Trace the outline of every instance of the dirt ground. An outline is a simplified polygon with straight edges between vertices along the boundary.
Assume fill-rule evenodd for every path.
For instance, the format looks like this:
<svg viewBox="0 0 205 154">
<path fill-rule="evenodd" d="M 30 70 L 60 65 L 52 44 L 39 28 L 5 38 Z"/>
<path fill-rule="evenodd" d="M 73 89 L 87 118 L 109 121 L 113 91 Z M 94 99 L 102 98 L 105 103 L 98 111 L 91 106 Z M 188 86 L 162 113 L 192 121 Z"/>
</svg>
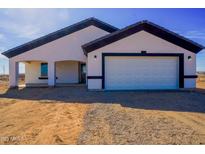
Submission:
<svg viewBox="0 0 205 154">
<path fill-rule="evenodd" d="M 76 144 L 76 139 L 78 135 L 83 129 L 82 127 L 83 117 L 88 106 L 81 104 L 71 104 L 73 103 L 66 104 L 62 102 L 43 101 L 37 102 L 39 101 L 16 100 L 12 99 L 1 99 L 0 106 L 1 107 L 0 112 L 1 119 L 0 122 L 0 132 L 1 144 Z"/>
<path fill-rule="evenodd" d="M 7 89 L 7 83 L 0 83 L 0 144 L 205 144 L 205 94 L 202 88 L 205 88 L 205 83 L 198 83 L 197 86 L 201 88 L 201 92 L 195 91 L 135 91 L 103 92 L 89 91 L 84 87 L 68 87 L 46 88 L 31 88 Z"/>
</svg>

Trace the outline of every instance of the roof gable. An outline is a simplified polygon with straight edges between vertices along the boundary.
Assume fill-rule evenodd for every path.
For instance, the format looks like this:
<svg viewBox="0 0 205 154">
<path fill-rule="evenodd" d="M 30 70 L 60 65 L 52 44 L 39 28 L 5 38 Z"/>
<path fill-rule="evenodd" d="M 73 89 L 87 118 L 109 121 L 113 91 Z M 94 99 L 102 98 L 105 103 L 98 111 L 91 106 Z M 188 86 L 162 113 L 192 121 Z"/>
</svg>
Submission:
<svg viewBox="0 0 205 154">
<path fill-rule="evenodd" d="M 117 41 L 129 36 L 133 34 L 143 30 L 156 36 L 174 44 L 192 52 L 197 53 L 204 48 L 203 46 L 199 44 L 181 36 L 162 27 L 151 22 L 147 21 L 141 21 L 117 31 L 107 35 L 95 40 L 88 43 L 82 46 L 83 49 L 86 55 L 88 53 L 100 48 Z"/>
<path fill-rule="evenodd" d="M 38 47 L 50 42 L 51 42 L 60 38 L 78 31 L 83 29 L 92 25 L 97 27 L 101 29 L 111 33 L 118 30 L 119 29 L 115 27 L 99 20 L 95 18 L 89 18 L 82 21 L 72 25 L 59 30 L 44 36 L 29 42 L 11 49 L 7 51 L 2 53 L 4 55 L 10 58 L 20 54 Z"/>
</svg>

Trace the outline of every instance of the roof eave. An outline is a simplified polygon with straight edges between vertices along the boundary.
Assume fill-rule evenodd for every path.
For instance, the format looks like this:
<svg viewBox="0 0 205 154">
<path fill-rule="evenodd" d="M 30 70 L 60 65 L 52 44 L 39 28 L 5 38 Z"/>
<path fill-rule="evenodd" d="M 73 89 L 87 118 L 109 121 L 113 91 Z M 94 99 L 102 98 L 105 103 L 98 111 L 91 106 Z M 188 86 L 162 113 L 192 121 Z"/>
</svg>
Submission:
<svg viewBox="0 0 205 154">
<path fill-rule="evenodd" d="M 26 43 L 16 47 L 8 50 L 2 53 L 2 55 L 7 56 L 5 57 L 11 58 L 18 55 L 33 49 L 41 46 L 48 43 L 60 38 L 87 27 L 92 25 L 99 28 L 111 33 L 118 30 L 119 29 L 109 24 L 99 20 L 93 17 L 92 17 L 90 18 L 89 18 L 74 24 L 59 30 L 41 37 Z M 76 29 L 75 31 L 75 26 L 77 27 Z M 68 32 L 69 31 L 71 32 Z"/>
<path fill-rule="evenodd" d="M 175 41 L 175 44 L 179 46 L 196 54 L 202 50 L 205 49 L 205 47 L 195 42 L 180 35 L 166 29 L 153 23 L 146 20 L 142 20 L 144 21 L 136 22 L 138 23 L 126 27 L 122 29 L 107 35 L 102 37 L 98 39 L 85 44 L 82 47 L 86 55 L 87 55 L 87 53 L 91 52 L 105 46 L 114 42 L 116 41 L 110 41 L 110 43 L 106 43 L 108 44 L 104 43 L 107 41 L 109 42 L 109 38 L 113 37 L 116 35 L 120 35 L 120 33 L 125 33 L 131 29 L 135 29 L 133 33 L 131 34 L 133 34 L 142 30 L 146 31 L 156 36 L 160 37 L 159 33 L 158 35 L 154 30 L 149 30 L 149 28 L 152 29 L 157 29 L 163 33 L 164 33 L 164 37 L 161 36 L 161 38 L 169 42 L 173 43 L 173 37 L 174 38 L 181 41 L 181 44 L 178 43 L 180 42 Z M 130 35 L 127 35 L 123 37 L 119 39 L 119 40 L 128 36 Z M 171 39 L 166 36 L 167 35 L 170 35 L 168 36 L 172 37 Z M 104 40 L 105 42 L 103 42 Z"/>
</svg>

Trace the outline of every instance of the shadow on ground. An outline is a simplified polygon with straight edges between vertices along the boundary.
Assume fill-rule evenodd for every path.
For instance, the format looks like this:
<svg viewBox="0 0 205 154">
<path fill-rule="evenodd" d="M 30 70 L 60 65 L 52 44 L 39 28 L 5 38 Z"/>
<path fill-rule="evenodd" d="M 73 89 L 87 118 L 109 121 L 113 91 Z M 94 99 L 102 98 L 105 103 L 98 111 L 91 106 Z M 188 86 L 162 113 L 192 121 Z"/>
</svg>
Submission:
<svg viewBox="0 0 205 154">
<path fill-rule="evenodd" d="M 70 103 L 70 102 L 75 103 L 103 103 L 120 104 L 125 107 L 137 108 L 142 109 L 174 111 L 191 112 L 198 112 L 205 113 L 205 93 L 202 89 L 200 92 L 194 91 L 89 91 L 84 87 L 58 87 L 54 88 L 38 88 L 8 89 L 4 94 L 0 94 L 0 98 L 24 99 L 25 100 L 41 100 L 62 101 Z"/>
</svg>

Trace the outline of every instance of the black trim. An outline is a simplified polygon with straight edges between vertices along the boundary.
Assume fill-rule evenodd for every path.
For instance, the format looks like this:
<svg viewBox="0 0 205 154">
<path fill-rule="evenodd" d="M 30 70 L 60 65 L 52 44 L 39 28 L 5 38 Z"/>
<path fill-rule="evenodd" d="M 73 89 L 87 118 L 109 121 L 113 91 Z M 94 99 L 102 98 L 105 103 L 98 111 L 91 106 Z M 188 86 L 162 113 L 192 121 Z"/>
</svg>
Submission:
<svg viewBox="0 0 205 154">
<path fill-rule="evenodd" d="M 57 31 L 44 36 L 29 42 L 19 46 L 11 49 L 7 51 L 2 53 L 4 55 L 9 58 L 13 57 L 20 54 L 33 49 L 60 38 L 75 32 L 85 28 L 89 26 L 93 25 L 97 27 L 110 33 L 111 33 L 118 30 L 118 28 L 99 20 L 95 18 L 89 18 L 82 21 L 67 27 Z"/>
<path fill-rule="evenodd" d="M 141 51 L 141 54 L 147 54 L 147 51 Z"/>
<path fill-rule="evenodd" d="M 107 35 L 95 40 L 83 45 L 82 47 L 84 51 L 84 52 L 87 56 L 87 53 L 91 52 L 97 49 L 107 45 L 124 38 L 129 36 L 133 34 L 143 30 L 152 34 L 165 40 L 181 47 L 188 50 L 194 52 L 192 53 L 197 53 L 205 47 L 193 41 L 181 36 L 162 27 L 151 22 L 147 21 L 141 21 L 117 31 Z"/>
<path fill-rule="evenodd" d="M 38 79 L 43 80 L 48 79 L 48 77 L 38 77 Z"/>
<path fill-rule="evenodd" d="M 198 75 L 184 75 L 184 78 L 198 78 Z"/>
<path fill-rule="evenodd" d="M 179 56 L 179 88 L 184 88 L 184 54 L 179 54 L 178 58 Z"/>
<path fill-rule="evenodd" d="M 102 79 L 102 76 L 87 76 L 87 79 Z"/>
<path fill-rule="evenodd" d="M 48 79 L 48 77 L 37 77 L 39 78 L 37 79 L 44 80 Z M 58 77 L 55 78 L 58 79 Z"/>
<path fill-rule="evenodd" d="M 102 89 L 106 88 L 105 87 L 105 57 L 108 56 L 146 56 L 161 57 L 159 56 L 166 57 L 179 57 L 179 88 L 184 88 L 184 54 L 182 53 L 177 54 L 179 53 L 149 53 L 145 54 L 139 53 L 102 53 Z"/>
</svg>

